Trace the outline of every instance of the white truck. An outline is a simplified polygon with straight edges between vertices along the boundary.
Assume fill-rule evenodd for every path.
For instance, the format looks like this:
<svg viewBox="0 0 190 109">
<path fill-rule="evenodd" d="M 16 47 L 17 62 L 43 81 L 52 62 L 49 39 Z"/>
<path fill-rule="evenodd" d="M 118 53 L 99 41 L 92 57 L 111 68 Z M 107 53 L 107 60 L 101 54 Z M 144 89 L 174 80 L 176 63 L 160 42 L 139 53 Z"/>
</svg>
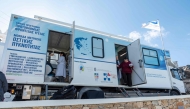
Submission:
<svg viewBox="0 0 190 109">
<path fill-rule="evenodd" d="M 5 44 L 0 44 L 1 47 L 0 54 L 2 54 L 0 70 L 5 74 L 9 84 L 9 91 L 22 99 L 35 99 L 35 97 L 42 96 L 44 92 L 47 100 L 50 92 L 61 87 L 69 85 L 74 85 L 78 90 L 78 99 L 82 98 L 83 93 L 89 90 L 100 90 L 104 91 L 106 97 L 121 97 L 124 95 L 128 96 L 133 96 L 133 91 L 140 96 L 150 96 L 173 95 L 178 95 L 186 93 L 184 85 L 179 76 L 177 70 L 173 69 L 170 59 L 169 51 L 164 51 L 164 50 L 140 44 L 140 39 L 134 41 L 128 38 L 114 35 L 78 26 L 76 26 L 74 22 L 70 24 L 38 16 L 33 19 L 17 15 L 12 15 L 11 18 Z M 116 61 L 116 54 L 119 58 L 121 63 L 126 56 L 133 64 L 134 68 L 132 75 L 132 87 L 128 87 L 124 85 L 119 84 L 118 79 Z M 56 60 L 59 60 L 59 52 L 66 52 L 67 58 L 67 77 L 65 82 L 61 82 L 54 76 L 57 66 Z M 121 90 L 114 91 L 117 87 Z"/>
</svg>

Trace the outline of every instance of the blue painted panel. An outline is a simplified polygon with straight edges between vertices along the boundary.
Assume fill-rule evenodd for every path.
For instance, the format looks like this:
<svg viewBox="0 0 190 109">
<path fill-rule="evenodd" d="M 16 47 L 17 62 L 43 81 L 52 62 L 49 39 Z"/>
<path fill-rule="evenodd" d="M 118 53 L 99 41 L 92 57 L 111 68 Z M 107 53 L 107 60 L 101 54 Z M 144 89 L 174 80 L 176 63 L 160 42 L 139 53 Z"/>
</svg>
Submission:
<svg viewBox="0 0 190 109">
<path fill-rule="evenodd" d="M 157 51 L 158 58 L 159 64 L 160 65 L 151 65 L 144 63 L 145 68 L 150 68 L 157 69 L 166 70 L 167 68 L 166 67 L 166 63 L 164 59 L 164 51 L 160 49 L 155 48 L 143 45 L 141 46 L 143 50 L 143 48 L 148 49 L 149 49 Z"/>
</svg>

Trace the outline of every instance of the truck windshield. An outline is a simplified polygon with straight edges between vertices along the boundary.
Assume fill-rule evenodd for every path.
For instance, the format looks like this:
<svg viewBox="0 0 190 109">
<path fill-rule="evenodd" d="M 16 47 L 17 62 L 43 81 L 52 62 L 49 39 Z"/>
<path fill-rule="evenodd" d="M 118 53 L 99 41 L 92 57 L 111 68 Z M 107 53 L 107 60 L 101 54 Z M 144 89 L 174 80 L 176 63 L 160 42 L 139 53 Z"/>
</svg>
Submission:
<svg viewBox="0 0 190 109">
<path fill-rule="evenodd" d="M 178 72 L 178 70 L 171 70 L 171 71 L 173 78 L 180 80 L 181 80 L 181 78 Z"/>
</svg>

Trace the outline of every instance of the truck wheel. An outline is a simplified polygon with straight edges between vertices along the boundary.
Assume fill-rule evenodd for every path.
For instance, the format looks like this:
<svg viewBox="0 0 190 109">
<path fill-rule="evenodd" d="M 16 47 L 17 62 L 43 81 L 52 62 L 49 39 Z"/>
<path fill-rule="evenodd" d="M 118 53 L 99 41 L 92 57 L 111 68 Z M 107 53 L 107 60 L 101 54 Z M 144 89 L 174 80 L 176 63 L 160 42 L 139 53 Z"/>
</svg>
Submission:
<svg viewBox="0 0 190 109">
<path fill-rule="evenodd" d="M 84 93 L 91 90 L 96 91 L 103 91 L 98 87 L 84 87 L 82 88 L 81 88 L 78 94 L 77 98 L 80 99 L 81 99 Z"/>
<path fill-rule="evenodd" d="M 178 91 L 172 90 L 170 93 L 171 96 L 180 95 Z"/>
</svg>

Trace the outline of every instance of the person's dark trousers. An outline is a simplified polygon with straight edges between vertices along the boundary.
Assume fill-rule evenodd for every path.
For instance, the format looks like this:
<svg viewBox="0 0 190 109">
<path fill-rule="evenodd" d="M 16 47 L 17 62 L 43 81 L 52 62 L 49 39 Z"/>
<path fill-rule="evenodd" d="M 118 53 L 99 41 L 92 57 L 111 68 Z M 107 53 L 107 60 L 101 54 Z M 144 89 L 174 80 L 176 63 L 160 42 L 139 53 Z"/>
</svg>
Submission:
<svg viewBox="0 0 190 109">
<path fill-rule="evenodd" d="M 132 86 L 132 84 L 131 73 L 122 73 L 122 77 L 124 81 L 128 86 Z"/>
<path fill-rule="evenodd" d="M 64 77 L 60 76 L 59 77 L 59 82 L 64 82 Z"/>
</svg>

